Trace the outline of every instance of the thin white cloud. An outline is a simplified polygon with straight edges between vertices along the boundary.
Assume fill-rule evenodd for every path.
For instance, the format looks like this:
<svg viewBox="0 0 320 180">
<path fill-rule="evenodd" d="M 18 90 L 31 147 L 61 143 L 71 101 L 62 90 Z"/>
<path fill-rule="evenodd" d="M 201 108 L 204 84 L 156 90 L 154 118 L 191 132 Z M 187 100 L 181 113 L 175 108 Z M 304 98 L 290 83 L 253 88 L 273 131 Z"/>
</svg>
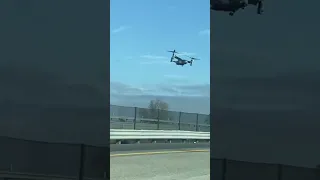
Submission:
<svg viewBox="0 0 320 180">
<path fill-rule="evenodd" d="M 133 95 L 158 95 L 177 96 L 181 95 L 186 96 L 196 96 L 209 97 L 210 91 L 210 85 L 208 84 L 185 84 L 181 85 L 165 84 L 152 84 L 147 87 L 147 85 L 142 86 L 144 87 L 133 86 L 125 84 L 118 82 L 111 82 L 110 85 L 110 91 L 112 94 Z"/>
<path fill-rule="evenodd" d="M 141 61 L 143 62 L 140 62 L 140 64 L 145 65 L 162 64 L 167 65 L 167 64 L 171 64 L 171 62 L 169 61 Z"/>
<path fill-rule="evenodd" d="M 190 112 L 202 112 L 209 113 L 210 109 L 210 96 L 209 94 L 210 90 L 210 86 L 207 84 L 180 85 L 172 84 L 159 84 L 137 85 L 128 85 L 123 83 L 110 81 L 110 99 L 112 104 L 114 103 L 118 105 L 131 106 L 134 104 L 134 106 L 147 107 L 150 100 L 155 99 L 162 99 L 170 105 L 170 110 L 176 110 Z"/>
<path fill-rule="evenodd" d="M 144 59 L 139 63 L 145 65 L 160 64 L 170 64 L 169 58 L 164 56 L 160 56 L 147 54 L 145 55 L 141 55 L 140 58 Z"/>
<path fill-rule="evenodd" d="M 127 56 L 126 55 L 125 60 L 133 60 L 133 57 L 131 56 Z"/>
<path fill-rule="evenodd" d="M 143 55 L 139 57 L 142 57 L 140 58 L 151 59 L 157 59 L 155 60 L 164 59 L 168 59 L 168 57 L 163 56 L 149 55 Z"/>
<path fill-rule="evenodd" d="M 169 75 L 164 75 L 165 78 L 174 79 L 180 80 L 188 78 L 185 76 L 177 75 L 167 74 Z"/>
<path fill-rule="evenodd" d="M 126 84 L 119 82 L 110 82 L 110 93 L 113 94 L 121 94 L 125 95 L 136 94 L 141 94 L 146 90 L 143 88 L 139 87 L 135 87 L 131 85 Z"/>
<path fill-rule="evenodd" d="M 131 56 L 126 56 L 122 58 L 117 59 L 119 58 L 115 59 L 110 59 L 111 61 L 118 62 L 122 62 L 124 60 L 125 61 L 129 61 L 135 59 Z"/>
<path fill-rule="evenodd" d="M 179 52 L 178 55 L 181 56 L 195 56 L 196 54 L 197 53 L 185 52 Z"/>
<path fill-rule="evenodd" d="M 111 31 L 113 33 L 118 33 L 128 29 L 132 27 L 129 26 L 121 26 L 117 28 L 116 28 Z"/>
<path fill-rule="evenodd" d="M 205 35 L 210 36 L 210 29 L 206 29 L 201 31 L 200 30 L 199 35 Z"/>
<path fill-rule="evenodd" d="M 158 95 L 135 95 L 129 96 L 119 95 L 115 95 L 110 97 L 110 101 L 111 105 L 110 113 L 115 115 L 116 117 L 120 112 L 122 116 L 123 113 L 128 113 L 128 116 L 134 116 L 133 111 L 134 113 L 134 108 L 131 108 L 133 110 L 128 110 L 129 108 L 126 108 L 126 110 L 118 111 L 121 110 L 119 106 L 134 107 L 138 107 L 147 108 L 149 104 L 150 100 L 159 99 L 169 104 L 169 111 L 179 111 L 193 113 L 210 114 L 210 98 L 206 97 L 192 96 L 168 96 L 162 95 L 164 96 Z M 195 122 L 196 116 L 194 115 L 188 115 L 183 117 L 185 121 Z M 199 116 L 199 120 L 204 118 L 206 116 Z M 175 116 L 178 117 L 179 113 Z M 120 105 L 118 106 L 112 106 L 114 105 Z"/>
</svg>

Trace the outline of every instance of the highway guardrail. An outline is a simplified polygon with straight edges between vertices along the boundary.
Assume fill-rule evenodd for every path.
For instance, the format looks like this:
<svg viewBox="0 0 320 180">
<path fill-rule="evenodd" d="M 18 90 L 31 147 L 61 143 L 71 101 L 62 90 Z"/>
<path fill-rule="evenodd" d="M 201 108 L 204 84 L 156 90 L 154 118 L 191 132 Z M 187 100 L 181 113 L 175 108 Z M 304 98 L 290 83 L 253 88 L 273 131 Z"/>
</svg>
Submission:
<svg viewBox="0 0 320 180">
<path fill-rule="evenodd" d="M 169 130 L 140 130 L 120 129 L 110 129 L 110 140 L 210 140 L 210 132 L 205 132 L 189 131 Z"/>
<path fill-rule="evenodd" d="M 26 173 L 16 172 L 0 171 L 0 179 L 10 180 L 15 179 L 15 180 L 19 179 L 30 180 L 76 180 L 79 178 L 77 177 L 62 176 L 56 175 L 38 174 Z M 83 180 L 105 180 L 105 178 L 83 178 Z"/>
<path fill-rule="evenodd" d="M 0 178 L 7 179 L 7 180 L 14 179 L 24 179 L 41 180 L 73 180 L 77 178 L 75 177 L 71 177 L 57 176 L 53 175 L 35 174 L 28 173 L 10 172 L 0 171 Z"/>
</svg>

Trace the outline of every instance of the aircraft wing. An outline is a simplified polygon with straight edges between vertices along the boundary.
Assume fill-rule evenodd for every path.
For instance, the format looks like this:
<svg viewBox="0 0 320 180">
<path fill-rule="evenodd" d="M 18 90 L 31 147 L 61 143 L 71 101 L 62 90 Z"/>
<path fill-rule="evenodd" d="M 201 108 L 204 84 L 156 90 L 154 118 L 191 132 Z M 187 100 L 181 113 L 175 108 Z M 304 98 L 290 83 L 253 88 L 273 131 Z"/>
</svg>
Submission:
<svg viewBox="0 0 320 180">
<path fill-rule="evenodd" d="M 257 5 L 259 1 L 260 0 L 248 0 L 248 4 L 255 5 Z"/>
<path fill-rule="evenodd" d="M 230 3 L 229 0 L 210 0 L 211 5 L 216 4 L 229 4 Z"/>
</svg>

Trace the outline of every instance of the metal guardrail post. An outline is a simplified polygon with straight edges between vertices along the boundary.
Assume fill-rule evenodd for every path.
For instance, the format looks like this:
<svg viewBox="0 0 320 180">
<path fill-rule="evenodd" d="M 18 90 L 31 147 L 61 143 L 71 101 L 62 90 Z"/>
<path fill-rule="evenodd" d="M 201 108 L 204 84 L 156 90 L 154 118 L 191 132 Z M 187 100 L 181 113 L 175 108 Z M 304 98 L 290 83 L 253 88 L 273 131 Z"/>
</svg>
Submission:
<svg viewBox="0 0 320 180">
<path fill-rule="evenodd" d="M 157 109 L 157 130 L 161 129 L 160 128 L 160 109 Z"/>
<path fill-rule="evenodd" d="M 85 146 L 86 145 L 82 144 L 80 146 L 80 164 L 79 171 L 79 175 L 78 179 L 81 180 L 85 179 L 84 178 L 84 171 L 85 157 L 86 153 L 85 152 Z"/>
<path fill-rule="evenodd" d="M 282 180 L 282 171 L 283 173 L 282 169 L 283 169 L 281 164 L 278 164 L 277 168 L 278 166 L 277 171 L 278 169 L 277 176 L 277 180 Z"/>
<path fill-rule="evenodd" d="M 198 131 L 198 127 L 199 121 L 198 123 L 199 119 L 199 114 L 197 112 L 196 119 L 196 131 Z"/>
<path fill-rule="evenodd" d="M 222 164 L 222 180 L 227 180 L 227 159 L 223 159 Z"/>
<path fill-rule="evenodd" d="M 316 171 L 315 169 L 316 173 L 316 179 L 320 179 L 320 164 L 316 166 Z"/>
<path fill-rule="evenodd" d="M 133 129 L 136 129 L 136 125 L 137 111 L 137 107 L 134 107 L 134 112 L 135 110 L 134 117 L 133 124 L 134 122 L 133 126 Z"/>
<path fill-rule="evenodd" d="M 178 130 L 181 130 L 181 118 L 182 112 L 179 112 L 178 126 Z"/>
</svg>

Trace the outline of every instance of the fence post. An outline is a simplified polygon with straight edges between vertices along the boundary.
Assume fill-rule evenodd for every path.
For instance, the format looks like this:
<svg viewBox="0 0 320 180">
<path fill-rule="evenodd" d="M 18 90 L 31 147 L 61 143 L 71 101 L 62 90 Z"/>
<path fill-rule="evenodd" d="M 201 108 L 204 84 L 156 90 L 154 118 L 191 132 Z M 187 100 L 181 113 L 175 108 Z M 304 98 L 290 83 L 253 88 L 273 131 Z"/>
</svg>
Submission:
<svg viewBox="0 0 320 180">
<path fill-rule="evenodd" d="M 158 112 L 157 119 L 157 130 L 161 129 L 160 128 L 160 109 L 158 109 L 157 112 Z"/>
<path fill-rule="evenodd" d="M 320 179 L 320 164 L 316 166 L 316 171 L 315 169 L 316 173 L 316 179 Z"/>
<path fill-rule="evenodd" d="M 223 159 L 222 164 L 222 180 L 227 180 L 227 159 L 225 159 L 227 158 Z"/>
<path fill-rule="evenodd" d="M 79 174 L 78 176 L 79 180 L 83 180 L 84 178 L 84 170 L 85 166 L 84 168 L 85 160 L 85 154 L 86 156 L 85 150 L 85 146 L 86 145 L 82 144 L 80 146 L 80 161 Z"/>
<path fill-rule="evenodd" d="M 179 114 L 178 125 L 178 130 L 181 130 L 181 118 L 182 112 L 180 110 Z"/>
<path fill-rule="evenodd" d="M 137 111 L 137 107 L 134 107 L 134 112 L 135 110 L 134 117 L 133 124 L 134 122 L 133 126 L 134 131 L 136 129 L 136 125 Z"/>
<path fill-rule="evenodd" d="M 278 164 L 277 167 L 278 172 L 277 173 L 277 180 L 282 180 L 282 173 L 283 173 L 282 169 L 283 169 L 281 164 Z"/>
<path fill-rule="evenodd" d="M 198 131 L 198 125 L 199 121 L 198 123 L 199 119 L 199 114 L 197 112 L 196 119 L 196 131 Z"/>
</svg>

